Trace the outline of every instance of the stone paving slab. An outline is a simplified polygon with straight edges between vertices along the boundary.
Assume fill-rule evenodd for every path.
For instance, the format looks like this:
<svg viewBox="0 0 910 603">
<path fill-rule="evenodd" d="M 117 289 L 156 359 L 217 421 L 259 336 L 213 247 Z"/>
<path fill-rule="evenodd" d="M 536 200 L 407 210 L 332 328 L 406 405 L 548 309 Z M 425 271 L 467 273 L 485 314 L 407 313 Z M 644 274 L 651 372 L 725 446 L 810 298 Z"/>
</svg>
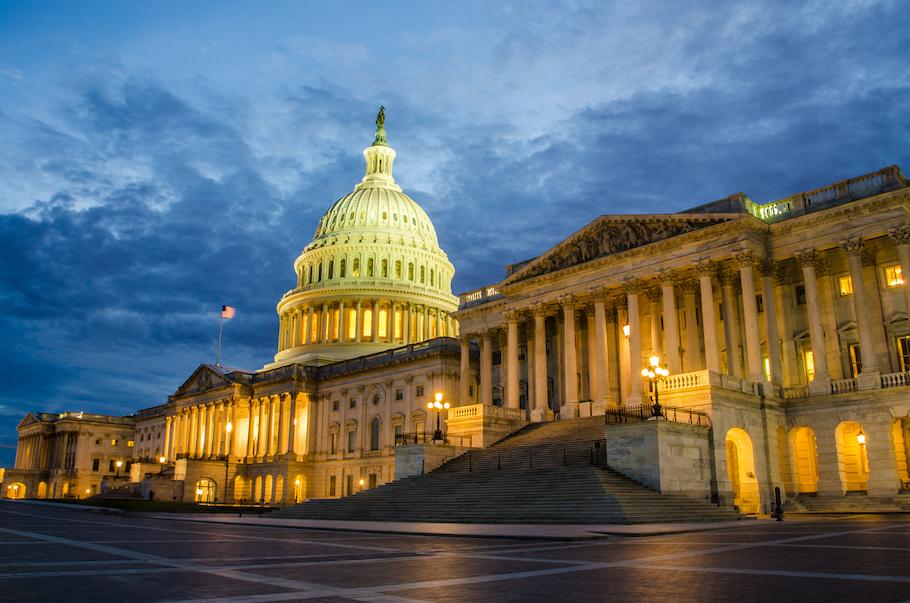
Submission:
<svg viewBox="0 0 910 603">
<path fill-rule="evenodd" d="M 570 540 L 605 538 L 611 536 L 653 536 L 722 529 L 743 526 L 743 521 L 643 524 L 474 524 L 450 523 L 348 521 L 297 519 L 280 519 L 256 516 L 237 516 L 221 514 L 148 514 L 154 518 L 194 522 L 309 529 L 396 534 L 529 539 Z"/>
</svg>

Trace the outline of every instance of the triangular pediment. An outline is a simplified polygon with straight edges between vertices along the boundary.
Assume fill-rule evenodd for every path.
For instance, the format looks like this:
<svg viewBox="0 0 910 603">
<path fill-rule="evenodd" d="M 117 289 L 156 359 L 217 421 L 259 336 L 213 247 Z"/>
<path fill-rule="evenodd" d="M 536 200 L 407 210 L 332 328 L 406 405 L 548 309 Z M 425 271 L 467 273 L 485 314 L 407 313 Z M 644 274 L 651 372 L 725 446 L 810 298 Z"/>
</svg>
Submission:
<svg viewBox="0 0 910 603">
<path fill-rule="evenodd" d="M 540 256 L 531 261 L 506 279 L 502 286 L 589 262 L 596 259 L 621 253 L 718 224 L 741 218 L 742 214 L 664 214 L 660 215 L 608 215 L 599 217 Z"/>
<path fill-rule="evenodd" d="M 231 380 L 227 378 L 225 372 L 219 368 L 208 364 L 204 364 L 199 366 L 189 378 L 176 390 L 175 397 L 181 397 L 227 386 L 231 384 Z"/>
<path fill-rule="evenodd" d="M 31 425 L 41 422 L 39 418 L 34 415 L 36 414 L 29 412 L 19 423 L 16 429 L 22 429 Z"/>
</svg>

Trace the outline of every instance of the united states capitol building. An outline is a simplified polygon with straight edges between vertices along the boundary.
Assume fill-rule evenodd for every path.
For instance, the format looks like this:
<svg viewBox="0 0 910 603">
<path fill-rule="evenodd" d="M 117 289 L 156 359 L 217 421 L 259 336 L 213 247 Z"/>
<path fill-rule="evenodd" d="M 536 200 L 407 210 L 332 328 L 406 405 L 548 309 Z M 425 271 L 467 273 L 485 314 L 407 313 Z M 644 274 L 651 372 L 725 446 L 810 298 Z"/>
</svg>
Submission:
<svg viewBox="0 0 910 603">
<path fill-rule="evenodd" d="M 427 213 L 394 182 L 395 151 L 387 144 L 382 112 L 373 144 L 364 151 L 366 174 L 352 191 L 330 206 L 294 265 L 295 285 L 277 301 L 278 343 L 274 359 L 259 370 L 236 370 L 203 363 L 163 404 L 121 418 L 70 412 L 29 414 L 21 421 L 15 467 L 4 470 L 0 497 L 88 497 L 104 491 L 127 491 L 147 499 L 289 505 L 306 500 L 346 497 L 477 454 L 535 424 L 597 425 L 607 467 L 658 492 L 682 494 L 748 513 L 766 510 L 776 487 L 791 501 L 834 508 L 846 501 L 884 508 L 910 500 L 910 311 L 910 185 L 896 165 L 761 205 L 740 193 L 673 214 L 602 215 L 539 256 L 507 266 L 503 280 L 457 297 L 450 291 L 454 271 Z M 656 364 L 667 377 L 642 376 Z"/>
</svg>

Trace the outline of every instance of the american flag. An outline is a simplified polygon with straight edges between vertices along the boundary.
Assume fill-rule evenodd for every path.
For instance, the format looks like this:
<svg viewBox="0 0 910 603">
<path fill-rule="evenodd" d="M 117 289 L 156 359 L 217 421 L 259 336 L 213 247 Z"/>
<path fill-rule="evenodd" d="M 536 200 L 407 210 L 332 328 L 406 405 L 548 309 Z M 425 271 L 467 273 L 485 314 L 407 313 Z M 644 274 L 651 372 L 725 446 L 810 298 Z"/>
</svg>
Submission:
<svg viewBox="0 0 910 603">
<path fill-rule="evenodd" d="M 221 317 L 224 319 L 232 319 L 235 315 L 236 311 L 234 307 L 226 305 L 222 305 Z"/>
</svg>

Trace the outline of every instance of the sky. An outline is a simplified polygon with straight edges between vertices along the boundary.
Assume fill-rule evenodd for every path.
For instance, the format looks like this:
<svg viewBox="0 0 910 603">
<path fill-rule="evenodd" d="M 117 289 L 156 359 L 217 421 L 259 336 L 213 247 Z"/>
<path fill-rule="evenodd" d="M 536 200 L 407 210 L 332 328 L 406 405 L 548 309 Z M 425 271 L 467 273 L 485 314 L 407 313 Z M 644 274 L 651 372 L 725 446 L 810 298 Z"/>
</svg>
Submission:
<svg viewBox="0 0 910 603">
<path fill-rule="evenodd" d="M 378 105 L 386 106 L 388 141 L 397 151 L 396 181 L 426 209 L 456 270 L 455 293 L 500 281 L 505 265 L 536 256 L 601 214 L 673 212 L 742 191 L 762 203 L 896 163 L 910 169 L 910 13 L 902 2 L 849 0 L 837 2 L 482 2 L 32 2 L 0 0 L 0 465 L 12 463 L 17 422 L 29 411 L 79 411 L 123 414 L 164 402 L 201 362 L 214 362 L 220 304 L 235 305 L 238 315 L 225 326 L 224 363 L 250 369 L 261 367 L 275 354 L 278 324 L 274 304 L 294 283 L 293 261 L 310 239 L 323 212 L 363 176 L 362 149 L 371 142 Z"/>
</svg>

